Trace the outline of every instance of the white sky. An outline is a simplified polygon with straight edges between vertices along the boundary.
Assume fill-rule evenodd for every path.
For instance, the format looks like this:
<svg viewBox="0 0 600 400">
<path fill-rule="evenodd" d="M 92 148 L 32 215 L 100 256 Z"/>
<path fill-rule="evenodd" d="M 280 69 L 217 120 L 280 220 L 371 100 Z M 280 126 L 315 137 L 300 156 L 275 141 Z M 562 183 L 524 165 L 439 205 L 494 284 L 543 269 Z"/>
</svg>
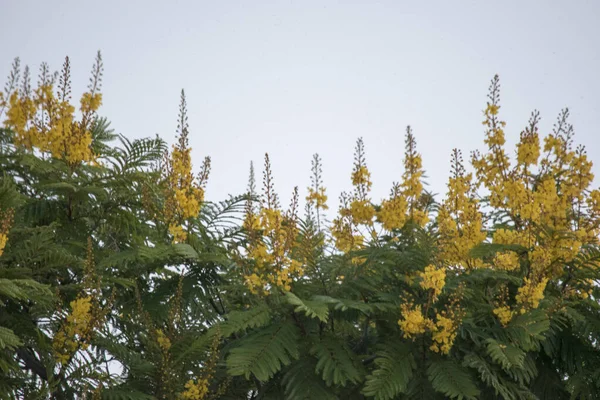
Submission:
<svg viewBox="0 0 600 400">
<path fill-rule="evenodd" d="M 335 209 L 340 191 L 349 189 L 355 138 L 363 136 L 374 181 L 373 196 L 375 202 L 387 195 L 393 181 L 402 175 L 403 138 L 406 125 L 412 125 L 433 192 L 444 193 L 452 147 L 462 148 L 465 156 L 483 145 L 482 116 L 489 82 L 495 73 L 500 74 L 503 89 L 501 117 L 506 120 L 509 144 L 514 144 L 534 108 L 542 113 L 541 133 L 549 132 L 561 108 L 569 106 L 578 142 L 586 145 L 591 159 L 597 161 L 593 171 L 600 176 L 600 140 L 597 129 L 600 125 L 600 1 L 592 1 L 319 1 L 58 1 L 0 0 L 0 76 L 3 81 L 15 56 L 36 70 L 42 60 L 59 70 L 65 55 L 72 57 L 74 93 L 78 96 L 85 88 L 96 51 L 101 49 L 105 62 L 103 115 L 108 117 L 116 131 L 135 138 L 159 134 L 172 144 L 175 132 L 180 88 L 185 88 L 188 99 L 192 152 L 197 168 L 206 154 L 214 160 L 206 197 L 215 201 L 245 191 L 250 160 L 254 160 L 259 173 L 265 151 L 271 155 L 277 189 L 286 204 L 294 185 L 299 185 L 303 197 L 310 178 L 310 157 L 317 151 L 324 161 L 324 178 L 330 197 L 330 206 Z"/>
</svg>

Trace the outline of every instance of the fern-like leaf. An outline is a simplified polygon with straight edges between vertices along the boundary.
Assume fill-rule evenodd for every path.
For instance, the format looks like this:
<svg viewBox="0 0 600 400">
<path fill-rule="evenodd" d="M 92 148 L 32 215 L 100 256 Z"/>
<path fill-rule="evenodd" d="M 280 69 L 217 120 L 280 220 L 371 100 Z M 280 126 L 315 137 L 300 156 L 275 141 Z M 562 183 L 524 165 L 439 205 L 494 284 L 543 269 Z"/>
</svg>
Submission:
<svg viewBox="0 0 600 400">
<path fill-rule="evenodd" d="M 261 327 L 267 325 L 271 319 L 270 309 L 264 305 L 258 305 L 246 311 L 232 311 L 225 316 L 226 320 L 221 324 L 220 329 L 223 337 L 228 337 L 236 333 L 242 332 L 248 329 Z"/>
<path fill-rule="evenodd" d="M 363 381 L 363 375 L 362 366 L 355 356 L 339 339 L 331 337 L 325 337 L 313 346 L 311 353 L 318 359 L 316 369 L 328 386 L 335 385 L 344 386 L 349 383 L 359 383 Z"/>
<path fill-rule="evenodd" d="M 460 400 L 465 399 L 476 399 L 480 392 L 473 382 L 469 373 L 458 364 L 452 361 L 440 361 L 442 360 L 431 363 L 427 370 L 427 374 L 430 382 L 435 390 L 451 398 Z"/>
<path fill-rule="evenodd" d="M 329 391 L 320 377 L 315 374 L 316 363 L 313 359 L 306 358 L 294 363 L 288 370 L 281 381 L 285 388 L 285 392 L 286 400 L 334 400 L 338 398 Z"/>
<path fill-rule="evenodd" d="M 238 376 L 243 375 L 248 379 L 252 374 L 259 380 L 264 382 L 269 379 L 284 366 L 290 364 L 292 360 L 299 357 L 297 338 L 298 334 L 296 326 L 287 322 L 272 325 L 253 334 L 244 339 L 240 340 L 238 347 L 232 349 L 226 361 L 228 372 L 233 376 Z"/>
<path fill-rule="evenodd" d="M 414 358 L 408 347 L 402 344 L 394 344 L 390 343 L 376 353 L 377 357 L 374 361 L 376 368 L 366 379 L 366 383 L 363 392 L 365 395 L 374 397 L 377 400 L 390 400 L 394 398 L 405 390 L 416 366 Z"/>
<path fill-rule="evenodd" d="M 309 301 L 303 300 L 299 298 L 291 292 L 286 292 L 285 296 L 289 304 L 296 306 L 294 311 L 298 313 L 303 312 L 307 316 L 311 318 L 317 318 L 323 322 L 327 322 L 329 311 L 327 303 L 322 302 L 313 300 Z"/>
</svg>

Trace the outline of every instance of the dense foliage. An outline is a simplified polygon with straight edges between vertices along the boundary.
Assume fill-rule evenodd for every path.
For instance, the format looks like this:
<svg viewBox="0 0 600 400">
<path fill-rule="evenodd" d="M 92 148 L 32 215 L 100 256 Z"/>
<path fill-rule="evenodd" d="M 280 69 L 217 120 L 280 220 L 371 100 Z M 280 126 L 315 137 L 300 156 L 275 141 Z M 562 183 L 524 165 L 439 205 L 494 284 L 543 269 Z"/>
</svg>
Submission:
<svg viewBox="0 0 600 400">
<path fill-rule="evenodd" d="M 512 156 L 505 147 L 505 124 L 500 118 L 500 88 L 497 76 L 492 80 L 483 122 L 486 152 L 471 154 L 471 173 L 458 150 L 452 151 L 447 195 L 439 201 L 423 189 L 424 170 L 414 134 L 407 128 L 404 169 L 388 198 L 376 203 L 370 194 L 372 184 L 363 140 L 358 139 L 351 177 L 352 191 L 341 195 L 338 213 L 330 223 L 320 157 L 315 154 L 303 213 L 298 188 L 294 191 L 290 207 L 284 210 L 279 202 L 268 155 L 265 159 L 262 192 L 257 187 L 252 166 L 247 193 L 216 203 L 205 202 L 204 192 L 210 169 L 209 158 L 193 173 L 185 97 L 182 92 L 176 144 L 169 148 L 161 137 L 132 140 L 113 133 L 106 119 L 98 115 L 101 106 L 102 60 L 98 53 L 87 92 L 81 96 L 78 108 L 72 103 L 69 58 L 58 75 L 42 64 L 35 89 L 28 70 L 16 61 L 0 99 L 0 263 L 0 398 L 47 399 L 366 399 L 600 399 L 600 289 L 600 191 L 592 189 L 591 163 L 582 147 L 575 147 L 567 110 L 562 112 L 552 132 L 543 139 L 538 131 L 539 113 L 533 112 Z"/>
</svg>

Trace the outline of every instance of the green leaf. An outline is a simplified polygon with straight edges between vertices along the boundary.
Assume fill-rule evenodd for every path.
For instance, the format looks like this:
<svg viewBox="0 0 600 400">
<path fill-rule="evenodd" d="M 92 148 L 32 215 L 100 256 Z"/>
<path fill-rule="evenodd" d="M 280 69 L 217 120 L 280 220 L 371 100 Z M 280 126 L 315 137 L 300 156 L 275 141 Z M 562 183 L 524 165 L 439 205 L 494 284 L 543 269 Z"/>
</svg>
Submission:
<svg viewBox="0 0 600 400">
<path fill-rule="evenodd" d="M 521 348 L 526 351 L 537 349 L 539 347 L 539 343 L 545 339 L 544 333 L 550 328 L 550 320 L 544 311 L 537 309 L 516 317 L 507 325 L 506 332 L 514 343 L 518 343 Z"/>
<path fill-rule="evenodd" d="M 232 335 L 252 328 L 256 328 L 267 325 L 271 319 L 270 309 L 265 305 L 257 305 L 247 311 L 231 311 L 225 316 L 226 320 L 222 323 L 220 328 L 222 335 L 226 338 Z"/>
<path fill-rule="evenodd" d="M 20 339 L 16 336 L 12 330 L 4 327 L 0 326 L 0 349 L 8 349 L 12 350 L 23 344 Z"/>
<path fill-rule="evenodd" d="M 226 361 L 229 374 L 233 376 L 238 376 L 243 375 L 248 379 L 252 374 L 259 380 L 264 382 L 268 380 L 285 365 L 289 365 L 293 359 L 297 359 L 299 356 L 297 339 L 298 335 L 296 326 L 287 322 L 272 325 L 240 340 L 238 347 L 232 349 Z"/>
<path fill-rule="evenodd" d="M 449 360 L 447 361 L 435 361 L 427 368 L 427 374 L 430 382 L 435 390 L 451 398 L 460 400 L 465 399 L 476 399 L 480 392 L 473 382 L 469 373 L 465 369 L 455 362 Z"/>
<path fill-rule="evenodd" d="M 376 366 L 371 375 L 367 375 L 365 387 L 362 392 L 367 396 L 371 396 L 378 400 L 390 400 L 394 398 L 399 394 L 404 392 L 413 374 L 416 364 L 409 347 L 402 344 L 397 344 L 389 343 L 376 353 L 377 357 L 373 362 Z"/>
<path fill-rule="evenodd" d="M 485 359 L 474 353 L 469 353 L 464 358 L 463 365 L 474 369 L 478 371 L 481 381 L 494 389 L 495 393 L 501 395 L 503 399 L 514 400 L 515 398 L 510 389 L 503 385 L 499 378 L 498 374 L 497 367 L 488 363 Z"/>
<path fill-rule="evenodd" d="M 315 374 L 316 362 L 312 359 L 306 358 L 300 360 L 292 365 L 285 374 L 282 380 L 285 390 L 285 400 L 334 400 L 338 398 L 329 391 L 320 377 Z"/>
<path fill-rule="evenodd" d="M 522 368 L 524 363 L 525 353 L 520 349 L 510 344 L 502 344 L 491 338 L 490 338 L 485 341 L 487 346 L 487 354 L 506 371 L 514 367 L 518 368 Z"/>
<path fill-rule="evenodd" d="M 320 341 L 315 344 L 311 350 L 311 354 L 315 355 L 317 359 L 316 372 L 320 374 L 329 387 L 333 384 L 344 386 L 349 382 L 354 383 L 360 383 L 363 379 L 363 375 L 362 366 L 353 353 L 348 349 L 344 343 L 337 338 L 331 337 L 323 337 Z"/>
<path fill-rule="evenodd" d="M 288 303 L 296 306 L 294 311 L 298 313 L 303 312 L 309 317 L 312 318 L 317 318 L 323 322 L 327 322 L 329 311 L 327 303 L 322 302 L 318 301 L 306 301 L 302 300 L 295 295 L 291 292 L 286 292 L 285 295 Z"/>
<path fill-rule="evenodd" d="M 172 245 L 176 254 L 186 258 L 189 259 L 198 259 L 199 256 L 198 253 L 193 247 L 188 244 L 182 243 L 177 243 Z"/>
</svg>

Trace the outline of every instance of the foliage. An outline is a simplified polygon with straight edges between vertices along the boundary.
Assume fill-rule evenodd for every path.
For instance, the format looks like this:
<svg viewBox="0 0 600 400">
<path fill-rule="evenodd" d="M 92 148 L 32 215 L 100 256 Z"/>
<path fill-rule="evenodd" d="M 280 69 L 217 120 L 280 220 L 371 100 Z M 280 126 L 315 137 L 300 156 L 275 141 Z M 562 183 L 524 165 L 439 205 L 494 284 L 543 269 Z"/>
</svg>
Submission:
<svg viewBox="0 0 600 400">
<path fill-rule="evenodd" d="M 280 204 L 269 159 L 266 155 L 262 194 L 257 193 L 253 165 L 247 192 L 216 204 L 205 200 L 205 185 L 211 168 L 208 157 L 194 174 L 185 96 L 182 91 L 176 144 L 170 147 L 159 137 L 132 140 L 113 133 L 101 112 L 102 59 L 98 53 L 88 89 L 82 96 L 78 113 L 71 101 L 69 58 L 58 75 L 42 64 L 37 88 L 31 87 L 29 70 L 16 61 L 0 99 L 0 171 L 0 398 L 209 399 L 498 399 L 597 399 L 600 392 L 600 314 L 598 281 L 600 277 L 600 191 L 591 189 L 593 174 L 583 146 L 575 147 L 567 109 L 561 113 L 552 133 L 541 139 L 537 110 L 521 134 L 513 158 L 505 147 L 505 124 L 500 118 L 499 78 L 492 79 L 484 119 L 486 151 L 472 153 L 470 173 L 458 149 L 452 152 L 447 195 L 438 202 L 424 188 L 424 170 L 413 131 L 407 128 L 404 169 L 385 200 L 376 203 L 371 196 L 372 181 L 364 141 L 358 139 L 351 177 L 352 191 L 341 194 L 338 214 L 328 222 L 328 195 L 322 179 L 322 160 L 313 156 L 304 216 L 299 216 L 300 194 L 296 187 L 287 211 Z"/>
</svg>

